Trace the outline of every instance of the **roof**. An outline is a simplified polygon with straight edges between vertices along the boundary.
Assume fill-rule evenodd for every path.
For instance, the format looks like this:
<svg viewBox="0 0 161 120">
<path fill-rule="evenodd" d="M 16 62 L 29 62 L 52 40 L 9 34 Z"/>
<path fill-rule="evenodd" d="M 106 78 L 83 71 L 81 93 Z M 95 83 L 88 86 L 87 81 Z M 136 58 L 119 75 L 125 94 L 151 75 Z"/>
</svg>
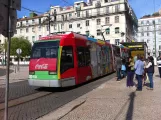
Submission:
<svg viewBox="0 0 161 120">
<path fill-rule="evenodd" d="M 147 43 L 145 42 L 125 42 L 121 43 L 121 44 L 129 48 L 144 48 L 146 46 L 147 48 Z"/>
<path fill-rule="evenodd" d="M 20 18 L 17 20 L 19 21 L 32 20 L 32 19 L 41 18 L 45 15 L 43 14 L 41 15 L 40 15 L 33 17 Z"/>
</svg>

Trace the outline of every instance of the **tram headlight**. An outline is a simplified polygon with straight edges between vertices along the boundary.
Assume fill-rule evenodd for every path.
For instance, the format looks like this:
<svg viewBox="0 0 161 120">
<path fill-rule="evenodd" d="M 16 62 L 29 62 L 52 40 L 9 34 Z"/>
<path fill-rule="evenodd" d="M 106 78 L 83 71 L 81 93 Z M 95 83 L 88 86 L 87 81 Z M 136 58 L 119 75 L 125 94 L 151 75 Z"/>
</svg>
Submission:
<svg viewBox="0 0 161 120">
<path fill-rule="evenodd" d="M 49 75 L 53 75 L 58 74 L 54 71 L 49 71 Z"/>
<path fill-rule="evenodd" d="M 36 73 L 33 71 L 29 71 L 29 75 L 34 75 Z"/>
</svg>

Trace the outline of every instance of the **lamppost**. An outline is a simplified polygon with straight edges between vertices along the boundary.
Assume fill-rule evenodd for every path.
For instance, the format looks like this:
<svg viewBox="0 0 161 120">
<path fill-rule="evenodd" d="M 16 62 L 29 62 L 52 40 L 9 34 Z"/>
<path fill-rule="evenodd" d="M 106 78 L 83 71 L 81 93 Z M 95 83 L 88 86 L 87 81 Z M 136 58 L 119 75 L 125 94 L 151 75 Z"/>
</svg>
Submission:
<svg viewBox="0 0 161 120">
<path fill-rule="evenodd" d="M 154 30 L 154 34 L 155 46 L 155 57 L 157 57 L 156 52 L 156 30 L 155 19 L 153 20 Z"/>
</svg>

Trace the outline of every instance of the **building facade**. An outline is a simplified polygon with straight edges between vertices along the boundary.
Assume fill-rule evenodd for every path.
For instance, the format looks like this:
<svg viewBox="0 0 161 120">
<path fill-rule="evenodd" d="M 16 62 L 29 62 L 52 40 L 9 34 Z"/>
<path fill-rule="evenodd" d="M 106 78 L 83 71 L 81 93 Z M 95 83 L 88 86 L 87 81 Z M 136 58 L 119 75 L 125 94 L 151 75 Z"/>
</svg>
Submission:
<svg viewBox="0 0 161 120">
<path fill-rule="evenodd" d="M 31 13 L 29 17 L 24 17 L 18 20 L 16 28 L 17 30 L 14 36 L 16 37 L 23 36 L 25 37 L 33 43 L 34 41 L 39 39 L 41 36 L 45 36 L 51 34 L 51 33 L 64 32 L 71 32 L 71 31 L 82 34 L 85 34 L 89 36 L 93 36 L 98 39 L 103 39 L 101 34 L 102 32 L 106 41 L 111 43 L 112 44 L 117 44 L 117 45 L 121 42 L 130 42 L 133 40 L 137 41 L 136 40 L 135 35 L 137 31 L 137 19 L 135 14 L 130 6 L 128 2 L 128 0 L 88 0 L 88 4 L 82 1 L 76 2 L 75 1 L 74 6 L 65 7 L 55 6 L 51 6 L 49 11 L 41 15 L 38 15 L 34 13 Z M 2 43 L 4 43 L 4 40 L 2 40 Z"/>
<path fill-rule="evenodd" d="M 153 56 L 156 57 L 154 56 L 158 57 L 159 55 L 160 53 L 161 55 L 161 15 L 156 17 L 151 16 L 139 19 L 138 22 L 138 35 L 137 33 L 138 38 L 138 42 L 146 42 L 148 46 L 148 53 Z"/>
</svg>

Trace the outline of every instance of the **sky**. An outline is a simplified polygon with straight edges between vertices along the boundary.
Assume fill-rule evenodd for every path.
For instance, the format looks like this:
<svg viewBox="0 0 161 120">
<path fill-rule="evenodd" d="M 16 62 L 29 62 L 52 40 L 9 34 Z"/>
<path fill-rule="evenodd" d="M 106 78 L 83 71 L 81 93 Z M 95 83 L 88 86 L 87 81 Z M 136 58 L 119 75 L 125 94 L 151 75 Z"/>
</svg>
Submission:
<svg viewBox="0 0 161 120">
<path fill-rule="evenodd" d="M 33 10 L 44 13 L 44 12 L 48 11 L 51 5 L 69 6 L 74 5 L 72 4 L 76 1 L 81 1 L 79 0 L 22 0 L 21 6 Z M 155 1 L 155 11 L 159 11 L 157 10 L 161 9 L 161 0 L 128 0 L 136 15 L 138 19 L 145 15 L 154 13 L 154 6 L 153 1 Z M 30 11 L 26 10 L 22 8 L 21 11 L 18 11 L 18 18 L 20 18 L 24 16 L 29 16 Z M 87 0 L 83 0 L 85 1 Z"/>
</svg>

